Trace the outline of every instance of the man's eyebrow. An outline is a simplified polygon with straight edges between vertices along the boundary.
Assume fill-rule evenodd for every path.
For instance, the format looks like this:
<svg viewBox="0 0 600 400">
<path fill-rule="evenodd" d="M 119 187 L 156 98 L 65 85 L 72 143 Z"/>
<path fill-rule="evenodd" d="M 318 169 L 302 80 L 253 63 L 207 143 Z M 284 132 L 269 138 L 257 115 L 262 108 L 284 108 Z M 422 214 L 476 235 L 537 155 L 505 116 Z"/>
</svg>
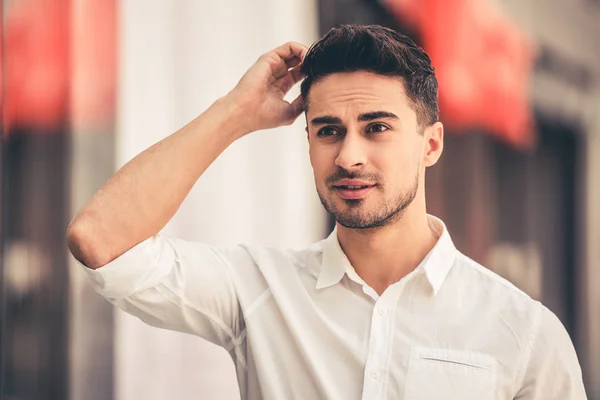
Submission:
<svg viewBox="0 0 600 400">
<path fill-rule="evenodd" d="M 396 115 L 390 112 L 384 111 L 373 111 L 375 112 L 364 113 L 359 115 L 358 120 L 358 121 L 363 122 L 371 121 L 377 119 L 385 119 L 383 118 L 392 119 L 396 119 L 394 120 L 400 119 Z"/>
<path fill-rule="evenodd" d="M 342 120 L 340 118 L 332 116 L 320 116 L 322 117 L 317 117 L 311 120 L 311 125 L 316 125 L 335 124 L 342 124 Z"/>
<path fill-rule="evenodd" d="M 378 119 L 385 119 L 383 118 L 399 120 L 398 116 L 390 112 L 384 111 L 376 111 L 360 114 L 357 120 L 361 122 L 366 122 Z M 340 118 L 333 116 L 320 116 L 322 117 L 317 117 L 311 120 L 311 125 L 325 125 L 327 124 L 338 125 L 342 124 L 342 120 Z"/>
</svg>

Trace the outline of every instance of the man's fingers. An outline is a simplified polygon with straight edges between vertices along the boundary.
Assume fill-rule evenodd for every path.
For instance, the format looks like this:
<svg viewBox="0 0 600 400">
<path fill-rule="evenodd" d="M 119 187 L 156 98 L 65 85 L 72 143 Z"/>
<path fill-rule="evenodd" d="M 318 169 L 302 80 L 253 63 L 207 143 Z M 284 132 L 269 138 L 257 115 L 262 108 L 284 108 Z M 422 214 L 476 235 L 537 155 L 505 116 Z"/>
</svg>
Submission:
<svg viewBox="0 0 600 400">
<path fill-rule="evenodd" d="M 303 61 L 298 57 L 295 56 L 290 59 L 286 61 L 285 62 L 285 63 L 288 68 L 292 68 L 298 66 Z"/>
<path fill-rule="evenodd" d="M 287 93 L 292 87 L 302 80 L 306 76 L 301 72 L 301 67 L 300 65 L 293 68 L 288 71 L 281 77 L 276 80 L 273 84 L 276 87 L 280 89 L 283 93 Z"/>
<path fill-rule="evenodd" d="M 304 110 L 303 100 L 301 95 L 300 95 L 291 103 L 292 115 L 292 119 L 295 120 Z"/>
<path fill-rule="evenodd" d="M 308 49 L 306 46 L 296 42 L 289 42 L 267 53 L 263 54 L 262 58 L 270 64 L 275 79 L 280 79 L 287 75 L 290 68 L 295 68 L 301 64 Z"/>
<path fill-rule="evenodd" d="M 295 84 L 302 80 L 305 76 L 302 72 L 301 69 L 301 65 L 297 65 L 297 66 L 289 70 L 289 72 L 291 75 L 293 79 L 294 84 Z"/>
<path fill-rule="evenodd" d="M 295 57 L 299 59 L 299 62 L 303 60 L 308 50 L 308 47 L 300 43 L 296 42 L 289 42 L 285 44 L 274 49 L 273 52 L 286 62 L 293 59 Z"/>
<path fill-rule="evenodd" d="M 293 71 L 300 70 L 301 66 L 301 62 L 299 58 L 295 57 L 288 61 L 279 63 L 275 66 L 272 67 L 273 75 L 275 79 L 279 79 L 283 78 L 291 72 L 294 78 L 294 82 L 299 81 L 295 78 L 297 77 L 299 72 L 292 72 Z"/>
</svg>

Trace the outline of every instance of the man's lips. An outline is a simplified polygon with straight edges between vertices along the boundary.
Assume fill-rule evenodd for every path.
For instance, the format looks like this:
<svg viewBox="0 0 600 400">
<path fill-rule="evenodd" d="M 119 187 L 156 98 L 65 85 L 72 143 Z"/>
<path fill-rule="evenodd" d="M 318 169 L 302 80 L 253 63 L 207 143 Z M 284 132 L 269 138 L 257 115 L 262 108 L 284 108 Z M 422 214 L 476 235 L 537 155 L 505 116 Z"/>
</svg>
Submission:
<svg viewBox="0 0 600 400">
<path fill-rule="evenodd" d="M 376 185 L 374 183 L 363 180 L 357 179 L 343 179 L 336 181 L 333 186 L 335 187 L 348 186 L 362 187 L 365 186 L 372 186 Z"/>
<path fill-rule="evenodd" d="M 362 198 L 368 194 L 375 186 L 375 185 L 363 182 L 359 182 L 355 180 L 347 180 L 347 182 L 341 182 L 335 185 L 334 186 L 334 190 L 344 199 L 358 199 Z"/>
</svg>

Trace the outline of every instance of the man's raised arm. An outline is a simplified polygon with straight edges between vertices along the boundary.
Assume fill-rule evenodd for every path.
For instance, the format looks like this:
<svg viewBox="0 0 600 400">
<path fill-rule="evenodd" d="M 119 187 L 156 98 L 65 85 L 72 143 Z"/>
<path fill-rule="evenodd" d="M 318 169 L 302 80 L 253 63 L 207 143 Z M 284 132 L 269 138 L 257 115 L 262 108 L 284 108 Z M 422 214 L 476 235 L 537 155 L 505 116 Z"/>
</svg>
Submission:
<svg viewBox="0 0 600 400">
<path fill-rule="evenodd" d="M 174 215 L 197 180 L 217 157 L 235 140 L 253 131 L 291 124 L 302 111 L 302 101 L 299 97 L 290 104 L 283 97 L 301 78 L 300 67 L 307 50 L 306 46 L 291 42 L 262 55 L 254 65 L 250 68 L 231 92 L 217 101 L 202 114 L 184 127 L 141 153 L 117 171 L 79 212 L 71 222 L 67 234 L 69 248 L 74 257 L 90 268 L 96 269 L 110 262 L 144 240 L 158 233 Z"/>
</svg>

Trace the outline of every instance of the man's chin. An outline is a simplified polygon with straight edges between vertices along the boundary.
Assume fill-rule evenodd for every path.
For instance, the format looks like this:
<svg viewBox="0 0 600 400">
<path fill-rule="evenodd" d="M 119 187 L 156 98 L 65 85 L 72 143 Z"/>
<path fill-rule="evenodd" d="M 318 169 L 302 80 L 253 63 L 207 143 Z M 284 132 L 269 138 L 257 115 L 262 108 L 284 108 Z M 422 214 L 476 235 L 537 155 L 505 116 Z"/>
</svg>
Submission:
<svg viewBox="0 0 600 400">
<path fill-rule="evenodd" d="M 355 215 L 355 213 L 348 212 L 346 213 L 339 213 L 333 214 L 335 221 L 346 228 L 355 229 L 366 229 L 370 228 L 374 225 L 374 221 L 369 220 L 362 218 L 358 215 Z"/>
<path fill-rule="evenodd" d="M 387 216 L 375 214 L 370 214 L 363 212 L 354 212 L 350 209 L 349 211 L 343 212 L 329 213 L 333 216 L 337 223 L 346 228 L 353 229 L 373 229 L 382 227 L 394 222 L 402 213 L 395 213 Z"/>
<path fill-rule="evenodd" d="M 349 229 L 369 229 L 374 228 L 379 226 L 376 224 L 371 223 L 368 221 L 360 221 L 352 220 L 336 219 L 337 223 L 338 223 L 342 226 Z"/>
</svg>

